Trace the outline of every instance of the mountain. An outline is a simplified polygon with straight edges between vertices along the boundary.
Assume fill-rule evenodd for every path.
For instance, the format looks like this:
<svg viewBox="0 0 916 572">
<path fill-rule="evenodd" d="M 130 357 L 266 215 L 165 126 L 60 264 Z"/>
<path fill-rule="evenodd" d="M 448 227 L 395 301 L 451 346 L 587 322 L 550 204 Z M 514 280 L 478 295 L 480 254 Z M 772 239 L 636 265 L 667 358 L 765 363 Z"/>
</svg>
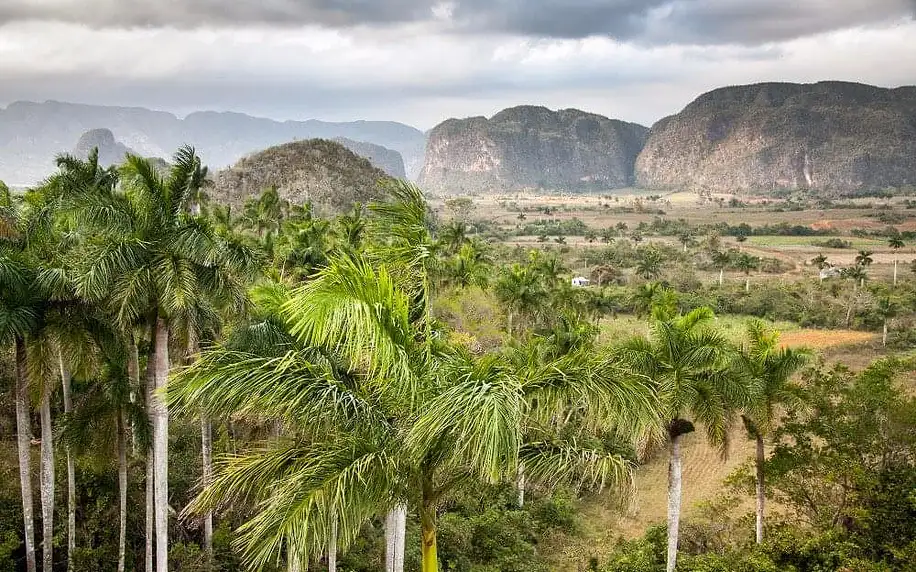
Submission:
<svg viewBox="0 0 916 572">
<path fill-rule="evenodd" d="M 342 137 L 336 137 L 333 140 L 339 143 L 358 155 L 366 158 L 375 166 L 384 171 L 392 177 L 404 179 L 407 176 L 403 159 L 400 153 L 382 146 L 362 141 L 356 141 Z"/>
<path fill-rule="evenodd" d="M 489 119 L 482 117 L 447 120 L 431 130 L 428 137 L 425 160 L 419 179 L 421 186 L 429 190 L 456 193 L 533 188 L 561 190 L 600 189 L 624 187 L 632 184 L 635 159 L 642 147 L 648 130 L 644 127 L 573 109 L 553 111 L 543 107 L 520 106 L 503 110 Z"/>
<path fill-rule="evenodd" d="M 205 162 L 215 170 L 229 165 L 248 154 L 267 147 L 299 139 L 343 137 L 386 147 L 401 153 L 409 174 L 418 174 L 426 138 L 422 131 L 400 123 L 379 121 L 360 121 L 336 123 L 315 120 L 282 122 L 235 113 L 201 112 L 193 113 L 182 119 L 170 113 L 139 108 L 96 106 L 49 101 L 43 103 L 17 102 L 0 109 L 0 179 L 15 186 L 33 184 L 53 172 L 55 155 L 72 150 L 73 142 L 89 129 L 102 128 L 110 130 L 118 141 L 144 156 L 170 157 L 179 146 L 186 143 L 195 146 Z"/>
<path fill-rule="evenodd" d="M 106 167 L 124 162 L 126 154 L 130 153 L 134 153 L 131 149 L 122 143 L 117 141 L 113 133 L 107 129 L 92 129 L 83 134 L 78 141 L 73 151 L 74 155 L 80 158 L 85 159 L 93 149 L 97 148 L 99 153 L 99 163 Z"/>
<path fill-rule="evenodd" d="M 384 171 L 372 165 L 368 159 L 357 155 L 338 142 L 322 139 L 311 139 L 278 145 L 245 157 L 231 167 L 216 173 L 213 189 L 209 191 L 212 198 L 218 201 L 237 205 L 271 187 L 275 187 L 281 197 L 295 204 L 312 203 L 315 212 L 322 215 L 336 214 L 349 210 L 355 202 L 365 202 L 380 198 L 379 181 L 390 178 Z"/>
<path fill-rule="evenodd" d="M 702 95 L 677 114 L 661 120 L 652 127 L 645 147 L 636 162 L 637 182 L 642 186 L 657 188 L 704 189 L 718 191 L 755 191 L 779 189 L 809 189 L 830 194 L 847 194 L 855 191 L 916 184 L 916 87 L 884 88 L 846 82 L 823 82 L 812 84 L 768 83 L 721 88 Z"/>
</svg>

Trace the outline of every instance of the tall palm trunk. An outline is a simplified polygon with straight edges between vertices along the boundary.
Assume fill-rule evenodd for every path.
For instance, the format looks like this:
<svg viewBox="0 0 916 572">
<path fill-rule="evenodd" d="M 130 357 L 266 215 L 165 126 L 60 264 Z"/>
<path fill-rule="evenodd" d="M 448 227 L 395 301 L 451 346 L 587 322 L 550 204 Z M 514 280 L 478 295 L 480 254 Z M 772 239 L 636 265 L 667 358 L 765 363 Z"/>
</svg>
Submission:
<svg viewBox="0 0 916 572">
<path fill-rule="evenodd" d="M 895 255 L 894 263 L 893 280 L 893 285 L 896 286 L 898 281 L 898 260 Z"/>
<path fill-rule="evenodd" d="M 117 418 L 118 475 L 119 483 L 119 517 L 118 572 L 124 572 L 125 568 L 126 540 L 127 500 L 128 472 L 126 448 L 127 450 L 124 416 L 123 410 L 119 410 Z"/>
<path fill-rule="evenodd" d="M 518 468 L 516 480 L 517 490 L 517 495 L 518 505 L 521 509 L 524 505 L 525 499 L 525 495 L 526 479 L 524 469 L 524 465 L 520 463 Z"/>
<path fill-rule="evenodd" d="M 153 572 L 155 565 L 154 551 L 155 525 L 155 449 L 150 445 L 146 455 L 145 495 L 146 507 L 146 515 L 145 528 L 146 532 L 145 547 L 145 572 Z M 145 393 L 147 414 L 151 427 L 155 422 L 153 409 L 155 385 L 155 330 L 154 326 L 151 338 L 151 349 L 148 356 L 146 374 L 146 386 Z"/>
<path fill-rule="evenodd" d="M 438 572 L 437 547 L 437 535 L 436 508 L 434 504 L 424 500 L 422 504 L 420 512 L 421 528 L 421 549 L 422 553 L 421 568 L 421 572 Z"/>
<path fill-rule="evenodd" d="M 750 288 L 750 280 L 749 275 L 746 276 L 745 289 L 746 293 L 749 292 Z"/>
<path fill-rule="evenodd" d="M 759 434 L 756 434 L 756 532 L 756 540 L 757 544 L 763 544 L 764 528 L 764 513 L 765 503 L 764 474 L 764 462 L 765 462 L 763 437 Z"/>
<path fill-rule="evenodd" d="M 156 572 L 168 572 L 168 410 L 159 393 L 166 386 L 169 370 L 169 354 L 168 350 L 169 328 L 167 321 L 159 316 L 156 321 L 154 358 L 155 362 L 155 392 L 152 396 L 153 424 L 154 474 L 154 490 L 156 541 Z"/>
<path fill-rule="evenodd" d="M 31 427 L 29 409 L 29 386 L 26 369 L 26 350 L 24 340 L 17 337 L 15 344 L 16 378 L 15 405 L 16 409 L 17 441 L 21 495 L 23 510 L 26 566 L 27 572 L 37 572 L 36 562 L 34 531 L 34 521 L 31 476 L 31 459 L 30 455 Z"/>
<path fill-rule="evenodd" d="M 328 572 L 337 572 L 337 544 L 338 522 L 337 512 L 336 510 L 332 512 L 331 519 L 331 526 L 328 545 Z"/>
<path fill-rule="evenodd" d="M 718 280 L 718 284 L 721 288 L 723 286 L 724 276 L 724 268 L 720 268 Z"/>
<path fill-rule="evenodd" d="M 668 503 L 667 520 L 668 528 L 666 572 L 675 572 L 678 547 L 679 523 L 681 500 L 682 479 L 681 470 L 681 453 L 680 448 L 682 436 L 678 435 L 671 438 L 670 449 L 668 484 Z"/>
<path fill-rule="evenodd" d="M 73 570 L 73 556 L 76 545 L 76 517 L 75 468 L 74 460 L 69 447 L 66 447 L 67 489 L 67 571 Z M 62 389 L 65 414 L 70 414 L 72 410 L 71 381 L 71 376 L 62 355 L 59 355 Z"/>
<path fill-rule="evenodd" d="M 387 514 L 385 531 L 386 537 L 386 572 L 403 572 L 404 568 L 404 555 L 406 532 L 406 506 L 400 503 Z"/>
<path fill-rule="evenodd" d="M 208 486 L 212 480 L 212 427 L 209 417 L 204 414 L 201 415 L 202 475 L 202 482 L 204 487 Z M 208 563 L 212 563 L 213 548 L 212 544 L 213 534 L 213 516 L 212 511 L 207 511 L 203 518 L 204 548 Z"/>
<path fill-rule="evenodd" d="M 51 396 L 53 387 L 51 383 L 47 383 L 42 391 L 40 410 L 40 427 L 41 435 L 40 458 L 40 493 L 42 517 L 42 552 L 43 570 L 51 571 L 53 567 L 53 526 L 55 502 L 54 490 L 55 486 L 55 476 L 53 430 L 51 415 Z"/>
<path fill-rule="evenodd" d="M 883 321 L 882 344 L 883 347 L 886 347 L 887 343 L 888 331 L 888 322 L 886 316 Z"/>
</svg>

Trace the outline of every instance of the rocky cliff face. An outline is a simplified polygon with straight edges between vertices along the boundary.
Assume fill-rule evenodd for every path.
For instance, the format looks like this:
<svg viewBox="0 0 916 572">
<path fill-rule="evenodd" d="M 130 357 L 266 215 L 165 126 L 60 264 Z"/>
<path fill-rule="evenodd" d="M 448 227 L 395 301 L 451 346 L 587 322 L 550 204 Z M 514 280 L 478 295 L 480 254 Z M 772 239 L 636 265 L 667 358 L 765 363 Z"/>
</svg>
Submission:
<svg viewBox="0 0 916 572">
<path fill-rule="evenodd" d="M 522 106 L 504 110 L 489 119 L 482 117 L 447 120 L 431 130 L 428 136 L 424 165 L 419 178 L 420 185 L 431 191 L 458 193 L 531 188 L 558 190 L 606 189 L 629 186 L 633 181 L 634 162 L 645 140 L 648 128 L 573 109 L 554 111 L 541 107 Z"/>
<path fill-rule="evenodd" d="M 211 195 L 216 200 L 233 204 L 239 204 L 271 187 L 276 187 L 280 196 L 295 204 L 311 202 L 317 214 L 330 215 L 349 210 L 355 202 L 367 202 L 380 197 L 379 181 L 389 178 L 387 174 L 370 164 L 369 160 L 357 155 L 337 142 L 321 139 L 312 139 L 289 143 L 269 148 L 244 158 L 231 167 L 217 173 Z"/>
<path fill-rule="evenodd" d="M 916 184 L 916 87 L 889 89 L 845 82 L 823 82 L 814 84 L 769 83 L 721 88 L 702 95 L 679 113 L 661 120 L 653 126 L 636 166 L 637 183 L 645 187 L 724 191 L 764 191 L 778 189 L 811 189 L 830 194 L 846 194 L 861 190 Z"/>
<path fill-rule="evenodd" d="M 369 160 L 372 165 L 384 171 L 390 176 L 403 179 L 407 177 L 404 162 L 400 153 L 382 146 L 362 141 L 357 141 L 347 138 L 339 137 L 334 140 L 350 150 L 354 153 Z"/>
<path fill-rule="evenodd" d="M 116 140 L 114 135 L 109 129 L 93 129 L 88 131 L 81 136 L 74 149 L 74 155 L 80 158 L 85 159 L 94 148 L 97 148 L 99 153 L 99 163 L 104 166 L 119 165 L 125 161 L 126 154 L 134 152 L 131 149 L 122 143 Z"/>
</svg>

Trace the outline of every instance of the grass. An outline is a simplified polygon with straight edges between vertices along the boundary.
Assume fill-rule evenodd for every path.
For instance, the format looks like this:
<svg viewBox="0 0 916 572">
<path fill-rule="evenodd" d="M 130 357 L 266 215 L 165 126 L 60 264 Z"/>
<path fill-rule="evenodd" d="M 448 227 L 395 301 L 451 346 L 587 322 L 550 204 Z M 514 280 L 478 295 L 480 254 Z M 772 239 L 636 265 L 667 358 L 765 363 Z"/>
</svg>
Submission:
<svg viewBox="0 0 916 572">
<path fill-rule="evenodd" d="M 820 243 L 833 238 L 840 239 L 849 243 L 852 249 L 869 248 L 873 248 L 886 246 L 886 241 L 877 239 L 853 237 L 854 236 L 794 236 L 769 235 L 765 236 L 749 236 L 746 243 L 753 246 L 772 247 L 798 246 L 803 247 L 817 247 L 816 243 Z"/>
</svg>

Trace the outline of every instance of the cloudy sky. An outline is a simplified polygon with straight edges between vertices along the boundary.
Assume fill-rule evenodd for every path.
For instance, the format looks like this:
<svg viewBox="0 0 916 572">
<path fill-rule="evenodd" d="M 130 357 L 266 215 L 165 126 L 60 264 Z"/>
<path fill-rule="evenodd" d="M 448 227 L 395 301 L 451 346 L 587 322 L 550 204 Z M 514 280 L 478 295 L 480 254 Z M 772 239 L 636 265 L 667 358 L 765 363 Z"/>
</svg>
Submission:
<svg viewBox="0 0 916 572">
<path fill-rule="evenodd" d="M 575 107 L 645 124 L 677 111 L 701 92 L 723 85 L 764 81 L 849 80 L 891 86 L 916 83 L 916 0 L 112 0 L 0 0 L 0 105 L 23 99 L 145 106 L 181 114 L 200 109 L 234 110 L 276 118 L 392 119 L 427 128 L 448 116 L 489 115 L 504 107 L 526 102 L 554 108 Z"/>
</svg>

